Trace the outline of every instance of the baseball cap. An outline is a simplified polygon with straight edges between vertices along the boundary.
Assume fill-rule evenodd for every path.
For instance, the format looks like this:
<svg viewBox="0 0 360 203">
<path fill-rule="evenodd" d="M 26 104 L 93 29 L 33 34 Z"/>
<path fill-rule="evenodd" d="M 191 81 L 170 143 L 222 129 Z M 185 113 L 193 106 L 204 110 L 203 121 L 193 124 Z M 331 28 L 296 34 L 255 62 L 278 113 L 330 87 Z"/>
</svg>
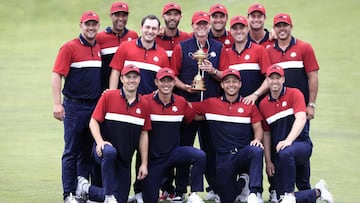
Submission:
<svg viewBox="0 0 360 203">
<path fill-rule="evenodd" d="M 165 68 L 162 68 L 158 71 L 156 75 L 156 79 L 160 79 L 159 80 L 165 77 L 168 77 L 166 76 L 173 78 L 171 79 L 175 79 L 175 74 L 173 70 L 167 67 L 163 67 Z"/>
<path fill-rule="evenodd" d="M 266 10 L 264 6 L 258 3 L 251 5 L 248 9 L 248 15 L 256 11 L 260 12 L 264 15 L 266 15 Z"/>
<path fill-rule="evenodd" d="M 229 69 L 224 70 L 222 73 L 221 79 L 223 79 L 227 76 L 230 75 L 234 75 L 240 79 L 241 79 L 239 71 L 236 70 L 231 68 L 227 68 Z"/>
<path fill-rule="evenodd" d="M 211 6 L 209 13 L 211 15 L 217 12 L 218 12 L 222 13 L 226 15 L 228 14 L 228 12 L 225 6 L 220 4 L 213 4 L 215 5 Z"/>
<path fill-rule="evenodd" d="M 178 10 L 181 14 L 181 6 L 179 4 L 172 2 L 168 2 L 170 3 L 167 3 L 164 5 L 162 14 L 164 15 L 166 13 L 171 10 Z"/>
<path fill-rule="evenodd" d="M 98 14 L 92 11 L 87 11 L 83 13 L 80 19 L 80 22 L 86 22 L 92 20 L 97 21 L 95 22 L 99 22 L 99 18 Z"/>
<path fill-rule="evenodd" d="M 195 24 L 201 21 L 206 21 L 208 24 L 210 21 L 210 17 L 208 13 L 203 11 L 197 11 L 199 12 L 195 12 L 192 17 L 192 24 L 194 24 L 195 22 Z"/>
<path fill-rule="evenodd" d="M 130 64 L 125 66 L 124 66 L 121 71 L 121 75 L 125 75 L 129 73 L 130 72 L 137 72 L 135 73 L 140 74 L 140 72 L 139 68 L 134 65 Z"/>
<path fill-rule="evenodd" d="M 234 25 L 239 23 L 244 25 L 247 26 L 248 24 L 248 23 L 245 17 L 241 16 L 233 16 L 235 17 L 231 18 L 230 23 L 230 27 L 232 27 Z"/>
<path fill-rule="evenodd" d="M 272 66 L 268 67 L 266 74 L 267 77 L 268 75 L 268 78 L 271 74 L 276 73 L 280 75 L 280 76 L 284 76 L 284 71 L 282 67 L 278 65 L 274 64 L 275 65 L 270 65 Z"/>
<path fill-rule="evenodd" d="M 129 13 L 129 9 L 128 4 L 120 1 L 113 3 L 111 7 L 110 13 L 112 14 L 118 12 L 124 12 Z"/>
<path fill-rule="evenodd" d="M 274 24 L 273 24 L 274 26 L 279 23 L 281 22 L 286 23 L 290 25 L 292 25 L 292 21 L 290 15 L 285 13 L 280 13 L 274 16 Z"/>
</svg>

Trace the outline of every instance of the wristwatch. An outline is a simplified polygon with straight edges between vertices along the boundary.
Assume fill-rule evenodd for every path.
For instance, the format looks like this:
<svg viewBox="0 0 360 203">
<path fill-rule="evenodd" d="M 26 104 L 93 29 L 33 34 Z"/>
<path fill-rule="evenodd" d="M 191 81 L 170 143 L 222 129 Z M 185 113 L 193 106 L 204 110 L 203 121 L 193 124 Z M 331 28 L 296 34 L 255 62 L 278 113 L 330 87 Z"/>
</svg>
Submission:
<svg viewBox="0 0 360 203">
<path fill-rule="evenodd" d="M 316 107 L 316 104 L 313 102 L 309 103 L 308 105 L 314 108 Z"/>
</svg>

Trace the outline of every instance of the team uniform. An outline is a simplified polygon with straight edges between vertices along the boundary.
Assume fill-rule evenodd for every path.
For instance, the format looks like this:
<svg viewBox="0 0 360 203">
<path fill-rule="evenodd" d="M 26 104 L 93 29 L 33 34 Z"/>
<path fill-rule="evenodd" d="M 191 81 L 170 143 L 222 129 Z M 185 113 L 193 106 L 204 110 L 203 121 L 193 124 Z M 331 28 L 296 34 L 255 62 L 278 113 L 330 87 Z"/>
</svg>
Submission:
<svg viewBox="0 0 360 203">
<path fill-rule="evenodd" d="M 228 67 L 239 71 L 241 76 L 243 85 L 240 90 L 240 95 L 244 96 L 248 96 L 254 92 L 260 87 L 263 82 L 265 78 L 264 76 L 268 67 L 271 65 L 269 57 L 265 49 L 259 45 L 256 44 L 248 40 L 245 46 L 244 50 L 242 50 L 240 54 L 236 51 L 234 46 L 230 49 L 226 49 Z"/>
<path fill-rule="evenodd" d="M 310 190 L 310 158 L 312 151 L 312 143 L 310 139 L 308 129 L 304 127 L 301 133 L 292 144 L 284 149 L 277 152 L 275 150 L 278 143 L 286 138 L 291 130 L 295 119 L 295 114 L 298 112 L 306 112 L 306 108 L 303 95 L 298 89 L 294 88 L 283 87 L 280 97 L 277 99 L 272 98 L 270 94 L 260 102 L 260 111 L 264 118 L 264 131 L 269 131 L 271 135 L 271 157 L 274 164 L 276 173 L 273 181 L 278 195 L 281 194 L 290 193 L 294 191 L 295 182 L 299 191 L 295 193 L 296 201 L 299 202 L 316 202 L 316 194 L 315 190 Z"/>
<path fill-rule="evenodd" d="M 265 48 L 267 48 L 271 46 L 272 44 L 273 46 L 274 41 L 269 39 L 270 35 L 270 33 L 266 28 L 264 29 L 265 33 L 264 38 L 258 43 L 254 40 L 251 38 L 250 33 L 248 35 L 248 39 L 252 42 L 260 45 L 264 47 Z"/>
<path fill-rule="evenodd" d="M 219 37 L 215 37 L 211 30 L 210 30 L 209 34 L 209 38 L 215 39 L 216 40 L 220 42 L 224 45 L 225 48 L 231 48 L 234 43 L 234 41 L 230 32 L 226 30 L 225 31 L 223 35 Z"/>
<path fill-rule="evenodd" d="M 141 37 L 136 40 L 130 41 L 122 43 L 119 47 L 114 56 L 110 64 L 110 67 L 117 70 L 121 72 L 123 67 L 129 64 L 133 64 L 140 69 L 141 81 L 138 90 L 139 94 L 147 94 L 153 92 L 156 88 L 154 81 L 156 73 L 159 69 L 165 67 L 169 67 L 169 61 L 166 53 L 164 49 L 160 47 L 155 43 L 152 48 L 147 50 L 143 46 L 141 42 Z"/>
<path fill-rule="evenodd" d="M 66 78 L 63 88 L 62 93 L 64 97 L 63 105 L 65 110 L 64 125 L 64 136 L 65 146 L 62 158 L 62 176 L 64 195 L 74 192 L 76 188 L 78 175 L 88 177 L 92 166 L 90 157 L 93 140 L 89 128 L 89 124 L 90 118 L 101 92 L 101 69 L 100 46 L 96 42 L 93 46 L 88 43 L 82 35 L 70 41 L 63 45 L 60 49 L 52 71 Z"/>
<path fill-rule="evenodd" d="M 203 174 L 205 170 L 206 156 L 204 152 L 198 149 L 188 146 L 180 146 L 180 127 L 184 120 L 189 122 L 192 117 L 190 113 L 190 108 L 185 99 L 177 95 L 173 94 L 170 103 L 165 105 L 160 100 L 158 94 L 156 92 L 143 96 L 149 103 L 150 114 L 152 125 L 152 129 L 149 133 L 149 174 L 142 182 L 142 193 L 145 202 L 158 202 L 159 190 L 164 176 L 169 168 L 176 166 L 188 166 L 192 165 L 191 174 L 191 191 L 195 191 L 198 192 L 203 191 Z M 185 191 L 189 179 L 186 177 L 180 177 L 176 176 L 176 180 L 177 184 L 176 191 Z"/>
<path fill-rule="evenodd" d="M 310 72 L 319 70 L 319 66 L 317 60 L 315 56 L 314 51 L 310 44 L 292 37 L 289 47 L 284 51 L 282 51 L 276 40 L 273 46 L 267 49 L 270 59 L 272 64 L 280 65 L 284 70 L 286 79 L 284 85 L 285 86 L 298 88 L 303 94 L 305 98 L 305 103 L 308 104 L 309 102 L 309 89 L 307 73 Z"/>
<path fill-rule="evenodd" d="M 262 117 L 255 105 L 245 105 L 242 100 L 241 95 L 232 103 L 226 100 L 225 96 L 217 98 L 209 98 L 200 103 L 194 103 L 193 105 L 196 110 L 197 114 L 205 115 L 206 120 L 209 124 L 209 132 L 206 136 L 210 136 L 213 141 L 216 153 L 216 178 L 217 176 L 216 189 L 222 202 L 234 202 L 235 198 L 243 188 L 238 186 L 237 179 L 238 172 L 243 169 L 249 171 L 250 183 L 250 191 L 254 193 L 262 193 L 262 189 L 263 151 L 260 147 L 250 146 L 250 142 L 254 139 L 254 134 L 252 128 L 253 123 L 261 122 Z"/>
<path fill-rule="evenodd" d="M 124 32 L 120 35 L 114 32 L 111 28 L 112 27 L 108 27 L 103 31 L 98 33 L 96 39 L 97 43 L 101 46 L 102 67 L 101 71 L 102 75 L 102 90 L 108 89 L 109 85 L 109 79 L 111 71 L 111 69 L 109 65 L 113 57 L 119 46 L 122 42 L 129 41 L 133 40 L 138 38 L 137 32 L 124 28 Z"/>
<path fill-rule="evenodd" d="M 173 52 L 173 51 L 175 47 L 178 43 L 188 39 L 191 37 L 188 33 L 178 30 L 175 36 L 174 37 L 170 37 L 165 35 L 158 36 L 156 39 L 156 43 L 166 51 L 167 56 L 171 59 Z"/>
<path fill-rule="evenodd" d="M 197 61 L 192 58 L 189 54 L 195 52 L 199 49 L 195 35 L 193 37 L 185 41 L 181 42 L 175 47 L 172 59 L 171 60 L 171 68 L 174 69 L 175 74 L 184 84 L 191 84 L 198 71 L 198 66 Z M 210 166 L 215 165 L 213 145 L 211 139 L 202 136 L 202 134 L 207 135 L 208 133 L 208 124 L 204 121 L 194 121 L 189 124 L 184 125 L 182 138 L 181 139 L 181 145 L 186 146 L 193 146 L 196 134 L 200 130 L 198 135 L 201 149 L 207 154 L 207 171 L 205 172 L 205 176 L 210 187 L 214 186 L 216 179 L 215 168 Z M 184 97 L 188 101 L 192 102 L 201 100 L 212 97 L 218 97 L 220 89 L 218 81 L 215 79 L 208 73 L 204 71 L 204 79 L 206 86 L 206 91 L 202 91 L 197 93 L 189 93 L 179 89 L 179 95 Z M 204 53 L 209 53 L 211 57 L 208 59 L 213 65 L 213 67 L 222 69 L 226 60 L 222 58 L 226 56 L 225 50 L 220 42 L 213 39 L 208 39 L 208 45 L 204 49 Z"/>
<path fill-rule="evenodd" d="M 131 162 L 135 150 L 138 150 L 141 131 L 146 131 L 151 130 L 151 126 L 148 102 L 138 95 L 135 101 L 131 105 L 127 101 L 125 95 L 122 89 L 116 90 L 109 90 L 103 93 L 93 113 L 92 117 L 100 123 L 102 127 L 102 136 L 104 140 L 109 142 L 114 146 L 106 145 L 105 146 L 102 159 L 95 154 L 96 161 L 102 164 L 103 182 L 104 188 L 100 188 L 93 186 L 90 187 L 89 192 L 89 199 L 95 201 L 104 201 L 105 194 L 114 194 L 116 198 L 119 202 L 127 202 L 128 196 L 130 190 L 131 176 Z"/>
</svg>

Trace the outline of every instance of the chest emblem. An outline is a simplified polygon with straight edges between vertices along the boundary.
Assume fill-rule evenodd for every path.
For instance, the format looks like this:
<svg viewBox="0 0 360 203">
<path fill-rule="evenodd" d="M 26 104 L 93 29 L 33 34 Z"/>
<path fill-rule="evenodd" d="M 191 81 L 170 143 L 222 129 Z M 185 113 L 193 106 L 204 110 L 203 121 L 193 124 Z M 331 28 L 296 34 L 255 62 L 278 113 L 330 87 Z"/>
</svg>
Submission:
<svg viewBox="0 0 360 203">
<path fill-rule="evenodd" d="M 224 42 L 225 45 L 229 45 L 230 44 L 230 40 L 228 39 L 227 38 Z"/>
<path fill-rule="evenodd" d="M 239 107 L 237 111 L 239 112 L 237 113 L 244 113 L 244 109 L 241 107 L 240 108 Z"/>
<path fill-rule="evenodd" d="M 179 109 L 175 106 L 173 106 L 172 109 L 173 112 L 177 112 L 178 110 Z"/>
<path fill-rule="evenodd" d="M 296 52 L 292 52 L 291 51 L 290 56 L 294 58 L 295 57 L 297 56 Z"/>
<path fill-rule="evenodd" d="M 153 59 L 154 62 L 159 62 L 159 57 L 158 56 L 154 56 Z"/>
<path fill-rule="evenodd" d="M 135 112 L 137 113 L 135 114 L 141 114 L 141 109 L 139 108 L 137 108 Z"/>
<path fill-rule="evenodd" d="M 282 102 L 282 107 L 286 107 L 287 106 L 287 102 L 285 101 Z"/>
<path fill-rule="evenodd" d="M 245 60 L 249 60 L 250 59 L 250 55 L 248 54 L 247 53 L 244 57 Z"/>
</svg>

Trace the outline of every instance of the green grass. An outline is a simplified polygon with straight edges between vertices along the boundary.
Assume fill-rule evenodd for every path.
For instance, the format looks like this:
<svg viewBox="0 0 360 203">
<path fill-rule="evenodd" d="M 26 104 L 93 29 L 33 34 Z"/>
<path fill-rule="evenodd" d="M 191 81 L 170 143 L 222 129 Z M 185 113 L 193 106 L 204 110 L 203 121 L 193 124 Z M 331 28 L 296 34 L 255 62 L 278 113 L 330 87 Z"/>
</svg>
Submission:
<svg viewBox="0 0 360 203">
<path fill-rule="evenodd" d="M 102 29 L 109 25 L 108 11 L 112 1 L 87 1 L 23 0 L 17 1 L 3 0 L 0 6 L 0 20 L 1 24 L 0 41 L 0 114 L 3 119 L 0 125 L 0 190 L 1 202 L 34 202 L 38 203 L 61 202 L 61 173 L 60 160 L 63 147 L 62 124 L 52 118 L 52 105 L 50 75 L 58 49 L 65 42 L 79 35 L 78 21 L 82 12 L 89 9 L 97 11 L 101 18 Z M 356 66 L 360 64 L 359 53 L 359 38 L 357 34 L 360 30 L 357 21 L 360 17 L 357 11 L 360 6 L 357 0 L 350 0 L 345 2 L 320 0 L 316 1 L 269 1 L 261 0 L 267 9 L 267 27 L 271 27 L 274 14 L 285 11 L 292 15 L 294 26 L 293 35 L 313 44 L 320 66 L 320 85 L 315 119 L 312 123 L 311 135 L 314 145 L 312 160 L 312 175 L 311 180 L 314 185 L 322 177 L 328 182 L 337 202 L 343 203 L 358 202 L 356 197 L 360 187 L 360 157 L 359 131 L 360 111 L 358 102 L 360 98 L 358 89 L 360 72 Z M 147 14 L 160 15 L 164 1 L 151 1 L 140 0 L 130 2 L 130 16 L 128 28 L 139 31 L 140 19 Z M 190 20 L 193 12 L 199 10 L 207 10 L 215 0 L 182 1 L 183 17 L 180 26 L 183 30 L 190 31 Z M 241 1 L 225 0 L 222 3 L 228 7 L 229 15 L 246 15 L 246 9 L 255 1 L 245 0 Z M 264 191 L 264 199 L 269 194 Z M 268 183 L 264 180 L 265 190 Z"/>
</svg>

